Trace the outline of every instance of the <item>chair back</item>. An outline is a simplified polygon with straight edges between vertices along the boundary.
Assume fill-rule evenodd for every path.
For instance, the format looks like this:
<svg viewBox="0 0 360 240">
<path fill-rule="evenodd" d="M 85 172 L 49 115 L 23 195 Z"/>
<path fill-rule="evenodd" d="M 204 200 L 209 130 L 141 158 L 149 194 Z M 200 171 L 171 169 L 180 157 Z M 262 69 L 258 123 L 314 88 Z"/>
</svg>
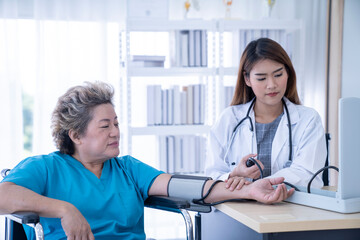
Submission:
<svg viewBox="0 0 360 240">
<path fill-rule="evenodd" d="M 327 152 L 325 164 L 325 168 L 327 166 L 329 166 L 329 143 L 331 139 L 331 137 L 330 133 L 325 133 L 326 146 Z M 322 178 L 324 185 L 325 186 L 329 186 L 329 170 L 327 169 L 326 168 L 323 172 Z"/>
</svg>

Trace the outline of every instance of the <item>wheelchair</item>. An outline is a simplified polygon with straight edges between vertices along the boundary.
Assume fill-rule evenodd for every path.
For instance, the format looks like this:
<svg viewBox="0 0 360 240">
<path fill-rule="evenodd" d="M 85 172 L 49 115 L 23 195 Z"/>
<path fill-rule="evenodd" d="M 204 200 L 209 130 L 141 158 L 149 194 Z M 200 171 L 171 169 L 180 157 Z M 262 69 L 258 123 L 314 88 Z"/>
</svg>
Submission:
<svg viewBox="0 0 360 240">
<path fill-rule="evenodd" d="M 195 204 L 187 200 L 179 198 L 160 196 L 151 196 L 146 199 L 145 203 L 145 207 L 181 214 L 184 220 L 186 228 L 186 240 L 201 240 L 201 217 L 200 213 L 206 213 L 211 212 L 211 207 Z M 25 233 L 23 229 L 22 224 L 27 225 L 33 228 L 36 236 L 36 240 L 44 240 L 44 234 L 42 226 L 40 222 L 40 218 L 37 214 L 30 212 L 15 212 L 17 213 L 5 215 L 5 240 L 27 240 Z M 189 211 L 198 212 L 195 216 L 195 230 Z M 5 169 L 1 171 L 1 176 L 5 177 L 10 170 L 11 169 Z"/>
</svg>

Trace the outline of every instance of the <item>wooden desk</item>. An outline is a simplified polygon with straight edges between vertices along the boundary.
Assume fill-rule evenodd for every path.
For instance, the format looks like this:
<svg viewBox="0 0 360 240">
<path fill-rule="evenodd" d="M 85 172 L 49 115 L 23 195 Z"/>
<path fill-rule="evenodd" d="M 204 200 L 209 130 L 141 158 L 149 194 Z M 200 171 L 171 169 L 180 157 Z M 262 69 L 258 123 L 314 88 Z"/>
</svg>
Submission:
<svg viewBox="0 0 360 240">
<path fill-rule="evenodd" d="M 319 209 L 285 202 L 272 205 L 267 205 L 255 202 L 244 202 L 242 203 L 227 203 L 216 206 L 217 209 L 234 219 L 250 228 L 258 233 L 263 234 L 263 239 L 318 239 L 322 239 L 316 236 L 326 236 L 324 239 L 360 239 L 360 213 L 348 214 L 343 214 Z M 280 237 L 284 234 L 284 238 Z"/>
</svg>

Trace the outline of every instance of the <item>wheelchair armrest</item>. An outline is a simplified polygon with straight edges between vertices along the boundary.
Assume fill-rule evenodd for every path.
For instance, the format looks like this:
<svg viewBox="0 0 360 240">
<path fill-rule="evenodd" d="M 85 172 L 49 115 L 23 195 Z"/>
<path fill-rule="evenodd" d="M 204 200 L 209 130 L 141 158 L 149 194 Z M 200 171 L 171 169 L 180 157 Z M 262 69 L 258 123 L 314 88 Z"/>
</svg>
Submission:
<svg viewBox="0 0 360 240">
<path fill-rule="evenodd" d="M 190 207 L 190 205 L 189 201 L 179 198 L 170 197 L 164 196 L 151 196 L 147 198 L 145 202 L 145 206 L 147 207 L 164 210 L 174 212 L 180 212 L 180 209 L 186 209 Z"/>
<path fill-rule="evenodd" d="M 210 206 L 206 206 L 195 204 L 187 200 L 180 198 L 171 197 L 163 196 L 150 196 L 145 202 L 145 206 L 148 207 L 169 211 L 176 212 L 180 212 L 180 209 L 185 209 L 191 211 L 201 212 L 206 213 L 211 212 L 211 208 Z"/>
<path fill-rule="evenodd" d="M 212 211 L 212 210 L 211 206 L 209 206 L 197 204 L 192 203 L 188 209 L 187 207 L 187 210 L 192 211 L 204 213 L 208 213 Z"/>
<path fill-rule="evenodd" d="M 5 215 L 5 217 L 10 219 L 18 223 L 23 224 L 36 224 L 40 222 L 40 217 L 36 214 L 32 212 L 16 212 L 16 213 Z"/>
</svg>

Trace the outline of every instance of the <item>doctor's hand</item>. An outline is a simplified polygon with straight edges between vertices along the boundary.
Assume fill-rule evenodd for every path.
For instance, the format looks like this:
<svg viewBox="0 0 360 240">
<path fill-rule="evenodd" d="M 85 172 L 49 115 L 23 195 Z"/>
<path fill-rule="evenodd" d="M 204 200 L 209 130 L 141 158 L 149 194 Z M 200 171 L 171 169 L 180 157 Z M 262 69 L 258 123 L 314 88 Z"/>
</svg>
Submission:
<svg viewBox="0 0 360 240">
<path fill-rule="evenodd" d="M 294 189 L 287 190 L 287 189 L 284 183 L 283 184 L 284 178 L 282 177 L 278 177 L 276 178 L 272 178 L 260 179 L 246 186 L 249 194 L 250 198 L 263 203 L 269 204 L 283 201 L 292 195 L 294 191 Z M 277 185 L 276 189 L 273 188 L 273 185 Z"/>
<path fill-rule="evenodd" d="M 67 240 L 95 240 L 94 236 L 91 230 L 90 226 L 85 218 L 76 207 L 69 203 L 65 208 L 65 210 L 61 218 L 61 224 L 65 233 L 67 237 Z"/>
<path fill-rule="evenodd" d="M 225 181 L 226 185 L 224 186 L 231 191 L 238 190 L 239 190 L 245 185 L 247 185 L 251 183 L 252 182 L 246 181 L 246 179 L 242 177 L 238 177 L 236 176 L 234 177 L 230 177 L 227 179 Z"/>
<path fill-rule="evenodd" d="M 232 172 L 230 173 L 229 178 L 237 176 L 240 177 L 244 177 L 249 178 L 256 179 L 260 177 L 260 171 L 256 164 L 252 165 L 254 166 L 248 167 L 246 166 L 246 162 L 249 157 L 253 157 L 254 158 L 258 155 L 256 154 L 248 154 L 241 159 L 238 165 L 234 168 Z M 262 169 L 264 169 L 264 167 L 260 160 L 255 159 Z"/>
</svg>

